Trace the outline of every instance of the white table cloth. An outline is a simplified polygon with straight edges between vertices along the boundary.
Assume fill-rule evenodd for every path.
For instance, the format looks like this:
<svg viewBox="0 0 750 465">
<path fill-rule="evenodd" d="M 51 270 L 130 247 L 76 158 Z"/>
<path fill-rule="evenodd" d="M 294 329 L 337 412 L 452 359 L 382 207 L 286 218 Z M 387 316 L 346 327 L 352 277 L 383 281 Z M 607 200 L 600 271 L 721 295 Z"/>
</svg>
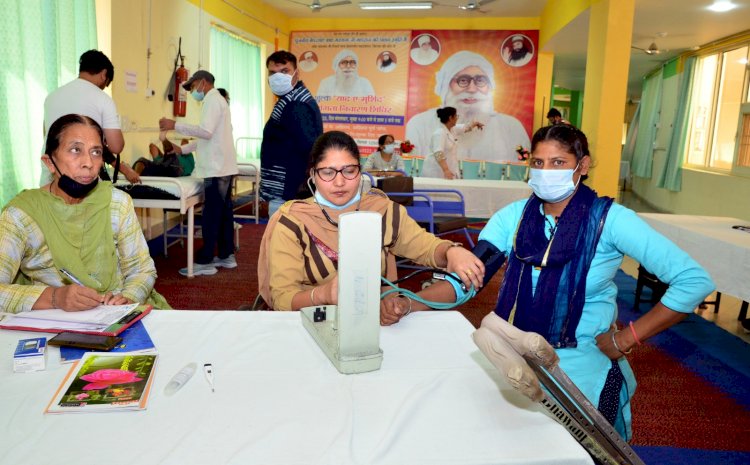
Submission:
<svg viewBox="0 0 750 465">
<path fill-rule="evenodd" d="M 742 300 L 750 302 L 750 233 L 731 228 L 735 225 L 749 225 L 750 222 L 735 218 L 725 217 L 640 213 L 638 214 L 654 228 L 689 254 L 708 271 L 715 283 L 719 292 L 734 296 Z"/>
<path fill-rule="evenodd" d="M 304 329 L 296 312 L 260 312 L 156 311 L 143 319 L 160 353 L 152 396 L 146 411 L 93 414 L 46 415 L 42 412 L 69 367 L 59 364 L 58 349 L 49 347 L 46 372 L 12 374 L 11 356 L 18 340 L 36 335 L 28 332 L 0 331 L 0 350 L 5 360 L 0 366 L 0 463 L 27 464 L 415 464 L 470 464 L 565 465 L 592 464 L 588 455 L 564 429 L 544 413 L 541 407 L 523 398 L 503 382 L 471 341 L 472 326 L 457 312 L 426 312 L 411 315 L 395 326 L 382 329 L 381 338 L 384 360 L 380 371 L 356 375 L 340 375 Z M 172 398 L 162 393 L 170 378 L 189 362 L 213 363 L 216 390 L 213 394 L 200 371 Z"/>
</svg>

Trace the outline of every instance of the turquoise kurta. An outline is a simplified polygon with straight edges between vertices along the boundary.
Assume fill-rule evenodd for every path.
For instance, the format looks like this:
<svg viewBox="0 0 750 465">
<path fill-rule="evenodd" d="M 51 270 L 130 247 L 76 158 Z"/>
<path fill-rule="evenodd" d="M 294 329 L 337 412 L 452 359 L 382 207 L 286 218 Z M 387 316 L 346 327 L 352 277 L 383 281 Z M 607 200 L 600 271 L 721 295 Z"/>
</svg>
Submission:
<svg viewBox="0 0 750 465">
<path fill-rule="evenodd" d="M 678 312 L 691 313 L 715 287 L 707 272 L 686 253 L 653 229 L 633 211 L 614 203 L 609 212 L 586 280 L 586 296 L 582 315 L 576 331 L 578 347 L 557 349 L 560 359 L 560 366 L 596 407 L 612 362 L 596 346 L 596 336 L 608 331 L 617 318 L 615 274 L 621 265 L 624 255 L 629 255 L 670 287 L 661 300 L 666 307 Z M 511 253 L 515 233 L 527 200 L 521 200 L 513 203 L 494 214 L 480 234 L 479 239 L 488 241 L 505 254 Z M 622 413 L 616 421 L 617 428 L 626 438 L 630 438 L 630 400 L 636 388 L 635 376 L 624 356 L 619 362 L 625 378 L 625 384 L 621 398 Z M 541 271 L 534 268 L 532 272 L 532 283 L 534 291 Z M 547 215 L 549 223 L 554 225 L 554 217 Z M 551 233 L 545 228 L 548 239 Z"/>
</svg>

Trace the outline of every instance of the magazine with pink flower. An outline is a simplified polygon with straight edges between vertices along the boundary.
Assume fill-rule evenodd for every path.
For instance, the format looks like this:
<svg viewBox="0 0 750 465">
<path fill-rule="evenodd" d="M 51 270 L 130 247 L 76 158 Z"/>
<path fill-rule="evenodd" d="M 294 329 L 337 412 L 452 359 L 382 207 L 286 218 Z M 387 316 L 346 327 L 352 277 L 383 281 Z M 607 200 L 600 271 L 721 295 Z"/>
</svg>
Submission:
<svg viewBox="0 0 750 465">
<path fill-rule="evenodd" d="M 47 407 L 44 413 L 69 413 L 118 411 L 123 410 L 142 410 L 146 408 L 158 354 L 97 353 L 88 351 L 79 362 L 73 365 Z"/>
</svg>

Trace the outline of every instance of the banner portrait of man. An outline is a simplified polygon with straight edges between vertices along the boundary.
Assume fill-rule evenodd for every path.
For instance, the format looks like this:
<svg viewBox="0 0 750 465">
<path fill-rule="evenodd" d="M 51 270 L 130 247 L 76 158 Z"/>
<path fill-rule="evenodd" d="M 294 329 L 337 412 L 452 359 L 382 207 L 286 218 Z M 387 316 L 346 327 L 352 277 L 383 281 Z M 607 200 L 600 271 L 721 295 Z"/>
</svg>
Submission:
<svg viewBox="0 0 750 465">
<path fill-rule="evenodd" d="M 458 135 L 459 158 L 498 162 L 517 160 L 516 146 L 529 147 L 532 126 L 536 72 L 536 56 L 532 54 L 524 66 L 506 64 L 501 55 L 501 44 L 513 35 L 522 34 L 531 41 L 538 41 L 538 31 L 413 31 L 413 38 L 430 34 L 438 39 L 442 49 L 439 57 L 431 66 L 411 66 L 409 77 L 409 98 L 407 112 L 406 136 L 415 146 L 414 154 L 429 156 L 431 136 L 442 126 L 435 113 L 438 108 L 449 106 L 457 109 L 460 123 L 481 122 L 485 129 Z M 432 94 L 424 89 L 433 89 Z"/>
</svg>

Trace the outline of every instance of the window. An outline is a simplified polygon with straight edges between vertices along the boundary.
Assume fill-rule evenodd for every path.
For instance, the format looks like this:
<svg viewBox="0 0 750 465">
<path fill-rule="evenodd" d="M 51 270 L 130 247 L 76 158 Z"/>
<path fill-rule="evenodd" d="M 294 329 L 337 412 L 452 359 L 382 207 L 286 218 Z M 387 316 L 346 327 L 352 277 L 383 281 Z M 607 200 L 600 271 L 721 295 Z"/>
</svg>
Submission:
<svg viewBox="0 0 750 465">
<path fill-rule="evenodd" d="M 741 105 L 750 98 L 747 80 L 748 45 L 723 51 L 699 58 L 696 67 L 690 107 L 690 122 L 686 158 L 686 166 L 721 171 L 733 171 L 735 166 L 735 151 L 738 140 L 738 121 Z"/>
<path fill-rule="evenodd" d="M 261 60 L 261 46 L 245 38 L 217 26 L 213 24 L 210 34 L 210 69 L 216 80 L 215 87 L 227 89 L 230 97 L 230 107 L 232 119 L 233 133 L 238 151 L 238 160 L 242 160 L 259 158 L 259 150 L 263 124 L 263 100 L 262 93 L 265 83 L 264 75 L 265 71 L 264 61 Z"/>
</svg>

